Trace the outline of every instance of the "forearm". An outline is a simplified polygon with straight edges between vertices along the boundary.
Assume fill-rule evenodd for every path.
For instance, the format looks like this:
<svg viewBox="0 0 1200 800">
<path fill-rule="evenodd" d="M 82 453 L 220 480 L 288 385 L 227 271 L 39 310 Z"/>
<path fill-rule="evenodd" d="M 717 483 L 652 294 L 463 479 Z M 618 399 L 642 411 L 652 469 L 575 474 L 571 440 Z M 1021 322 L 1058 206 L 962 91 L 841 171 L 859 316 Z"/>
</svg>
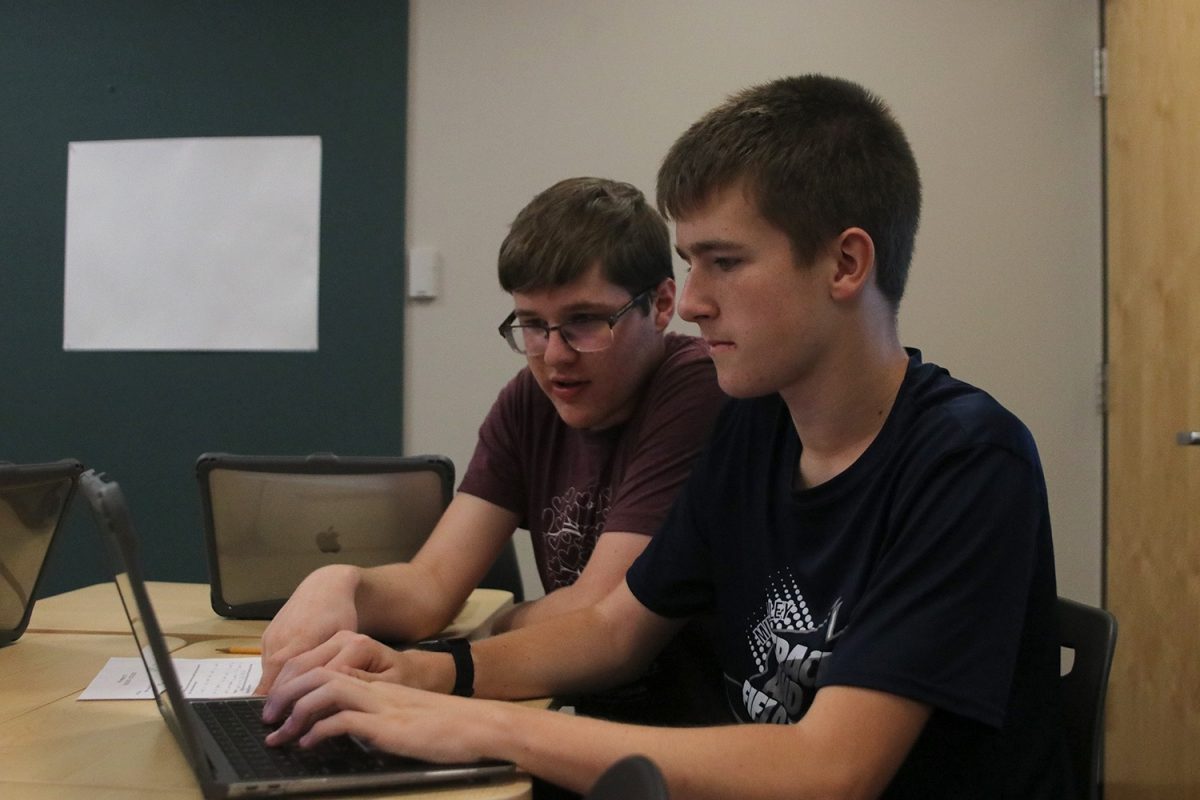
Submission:
<svg viewBox="0 0 1200 800">
<path fill-rule="evenodd" d="M 385 640 L 414 641 L 437 634 L 451 622 L 513 531 L 516 524 L 515 514 L 478 498 L 460 493 L 454 498 L 426 543 L 410 562 L 393 564 L 362 571 L 362 580 L 356 592 L 355 602 L 361 616 L 360 631 Z"/>
<path fill-rule="evenodd" d="M 673 798 L 706 800 L 731 797 L 867 800 L 878 797 L 891 781 L 929 718 L 930 707 L 906 698 L 866 689 L 836 686 L 820 689 L 806 717 L 791 725 L 746 724 L 704 728 L 656 728 L 626 725 L 505 703 L 444 696 L 450 678 L 424 692 L 381 677 L 375 682 L 352 676 L 331 662 L 331 666 L 304 672 L 268 699 L 263 719 L 284 722 L 267 740 L 280 745 L 299 737 L 302 747 L 329 736 L 352 733 L 387 751 L 436 760 L 473 760 L 490 757 L 509 760 L 530 772 L 577 791 L 588 790 L 602 771 L 626 755 L 643 754 L 659 765 L 667 779 Z M 448 662 L 449 655 L 413 652 L 411 665 Z"/>
<path fill-rule="evenodd" d="M 591 598 L 582 596 L 575 586 L 569 586 L 557 590 L 538 599 L 517 604 L 495 619 L 492 629 L 493 633 L 498 634 L 546 621 L 553 617 L 576 610 L 591 602 Z"/>
<path fill-rule="evenodd" d="M 543 623 L 479 641 L 473 644 L 475 667 L 475 694 L 479 697 L 502 699 L 517 699 L 566 695 L 595 690 L 625 683 L 642 673 L 657 649 L 653 648 L 647 653 L 639 653 L 636 643 L 616 633 L 610 636 L 600 632 L 612 629 L 595 608 L 588 608 L 557 616 Z"/>
<path fill-rule="evenodd" d="M 623 584 L 625 575 L 633 561 L 642 553 L 649 541 L 649 536 L 638 533 L 606 531 L 599 539 L 582 573 L 575 583 L 551 592 L 543 598 L 518 605 L 497 621 L 492 629 L 497 633 L 543 622 L 555 616 L 575 611 L 598 603 L 617 587 Z"/>
<path fill-rule="evenodd" d="M 465 598 L 451 596 L 428 571 L 408 562 L 358 570 L 353 590 L 354 603 L 359 616 L 359 631 L 382 640 L 405 642 L 416 641 L 434 635 L 446 627 L 453 619 Z"/>
<path fill-rule="evenodd" d="M 642 754 L 657 764 L 667 779 L 672 800 L 724 800 L 733 797 L 749 800 L 772 798 L 868 798 L 877 796 L 879 789 L 853 776 L 851 758 L 830 752 L 817 741 L 808 740 L 795 726 L 741 725 L 701 728 L 665 728 L 629 725 L 509 705 L 489 710 L 476 733 L 481 739 L 476 745 L 484 754 L 513 761 L 527 771 L 576 792 L 586 792 L 606 768 L 627 755 Z"/>
<path fill-rule="evenodd" d="M 474 648 L 476 696 L 503 699 L 556 696 L 592 691 L 625 683 L 639 676 L 683 622 L 658 616 L 641 605 L 623 582 L 599 601 L 572 612 L 556 616 L 543 622 L 476 642 Z"/>
</svg>

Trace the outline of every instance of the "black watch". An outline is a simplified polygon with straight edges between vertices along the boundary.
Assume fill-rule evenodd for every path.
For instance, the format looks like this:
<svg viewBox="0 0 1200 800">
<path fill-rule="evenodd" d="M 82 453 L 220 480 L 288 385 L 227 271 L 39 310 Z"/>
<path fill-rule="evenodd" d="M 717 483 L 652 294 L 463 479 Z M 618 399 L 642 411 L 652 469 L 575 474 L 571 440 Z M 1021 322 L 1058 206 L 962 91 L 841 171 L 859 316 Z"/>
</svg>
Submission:
<svg viewBox="0 0 1200 800">
<path fill-rule="evenodd" d="M 453 659 L 456 673 L 454 685 L 451 693 L 456 696 L 471 697 L 474 692 L 474 667 L 469 641 L 464 638 L 451 638 L 440 640 L 432 640 L 418 643 L 416 647 L 424 651 L 449 653 Z"/>
</svg>

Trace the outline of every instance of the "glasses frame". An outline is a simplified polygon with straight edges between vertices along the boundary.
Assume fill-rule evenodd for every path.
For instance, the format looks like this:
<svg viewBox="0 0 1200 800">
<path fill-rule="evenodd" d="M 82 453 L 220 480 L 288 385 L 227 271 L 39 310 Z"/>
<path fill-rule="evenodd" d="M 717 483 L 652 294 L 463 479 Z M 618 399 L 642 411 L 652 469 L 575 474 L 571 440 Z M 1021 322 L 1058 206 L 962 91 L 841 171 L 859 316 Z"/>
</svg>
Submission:
<svg viewBox="0 0 1200 800">
<path fill-rule="evenodd" d="M 522 355 L 530 355 L 527 351 L 520 349 L 517 336 L 519 331 L 526 329 L 542 330 L 547 347 L 552 333 L 558 331 L 565 345 L 575 353 L 588 353 L 601 352 L 611 347 L 615 339 L 613 332 L 616 323 L 643 300 L 651 295 L 658 286 L 651 286 L 637 293 L 622 307 L 606 317 L 597 316 L 573 320 L 555 325 L 535 324 L 515 324 L 517 311 L 511 312 L 497 328 L 499 333 L 513 351 Z M 607 323 L 610 336 L 608 343 L 603 348 L 588 350 L 580 350 L 573 344 L 568 336 L 563 333 L 563 328 L 582 323 L 593 323 L 601 321 Z M 544 354 L 544 350 L 532 357 L 539 357 Z"/>
</svg>

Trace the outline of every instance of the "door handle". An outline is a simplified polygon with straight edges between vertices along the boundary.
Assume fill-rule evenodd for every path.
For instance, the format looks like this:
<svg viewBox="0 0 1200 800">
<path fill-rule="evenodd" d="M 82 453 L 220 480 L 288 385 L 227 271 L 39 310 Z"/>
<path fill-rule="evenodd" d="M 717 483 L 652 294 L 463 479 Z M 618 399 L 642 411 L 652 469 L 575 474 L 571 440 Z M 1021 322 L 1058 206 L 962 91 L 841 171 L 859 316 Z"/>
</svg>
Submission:
<svg viewBox="0 0 1200 800">
<path fill-rule="evenodd" d="M 1200 445 L 1200 431 L 1181 431 L 1176 435 L 1177 444 L 1185 446 L 1194 445 Z"/>
</svg>

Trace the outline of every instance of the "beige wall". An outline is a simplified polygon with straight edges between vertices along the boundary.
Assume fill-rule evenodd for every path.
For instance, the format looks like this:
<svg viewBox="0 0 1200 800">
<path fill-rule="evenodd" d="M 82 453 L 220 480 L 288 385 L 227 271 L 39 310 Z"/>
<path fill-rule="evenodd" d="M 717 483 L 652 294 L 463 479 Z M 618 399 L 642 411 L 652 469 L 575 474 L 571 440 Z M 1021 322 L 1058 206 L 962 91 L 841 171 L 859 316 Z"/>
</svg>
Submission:
<svg viewBox="0 0 1200 800">
<path fill-rule="evenodd" d="M 1096 382 L 1101 356 L 1101 217 L 1100 110 L 1091 88 L 1092 49 L 1098 42 L 1098 7 L 1084 0 L 1014 3 L 1009 0 L 732 2 L 717 0 L 412 0 L 407 242 L 441 251 L 442 289 L 435 301 L 409 302 L 406 338 L 406 451 L 444 453 L 465 469 L 478 425 L 499 388 L 521 365 L 494 331 L 511 306 L 494 277 L 495 255 L 510 219 L 536 192 L 563 176 L 590 174 L 629 180 L 651 194 L 657 163 L 675 137 L 699 115 L 737 89 L 782 75 L 818 71 L 858 80 L 886 98 L 907 130 L 922 169 L 926 201 L 910 286 L 901 311 L 902 339 L 959 376 L 984 387 L 1025 420 L 1039 442 L 1050 491 L 1061 593 L 1096 603 L 1100 593 L 1102 429 Z"/>
</svg>

